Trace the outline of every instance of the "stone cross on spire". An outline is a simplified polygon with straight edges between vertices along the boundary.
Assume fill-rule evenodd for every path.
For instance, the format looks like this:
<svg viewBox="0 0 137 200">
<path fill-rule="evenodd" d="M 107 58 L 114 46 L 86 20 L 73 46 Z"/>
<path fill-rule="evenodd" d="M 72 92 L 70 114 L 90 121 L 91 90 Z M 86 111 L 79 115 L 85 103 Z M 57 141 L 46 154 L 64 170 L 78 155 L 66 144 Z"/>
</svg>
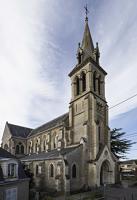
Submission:
<svg viewBox="0 0 137 200">
<path fill-rule="evenodd" d="M 89 11 L 87 7 L 87 3 L 86 6 L 84 6 L 86 17 L 85 19 L 88 20 L 87 14 L 88 16 Z"/>
</svg>

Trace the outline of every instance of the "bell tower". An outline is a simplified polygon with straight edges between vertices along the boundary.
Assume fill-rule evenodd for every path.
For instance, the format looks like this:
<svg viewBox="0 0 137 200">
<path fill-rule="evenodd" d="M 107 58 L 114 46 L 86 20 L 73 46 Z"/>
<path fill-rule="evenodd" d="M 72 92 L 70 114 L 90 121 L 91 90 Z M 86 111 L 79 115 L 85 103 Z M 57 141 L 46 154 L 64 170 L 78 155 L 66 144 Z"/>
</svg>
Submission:
<svg viewBox="0 0 137 200">
<path fill-rule="evenodd" d="M 77 63 L 76 65 L 69 74 L 71 81 L 71 99 L 69 109 L 69 120 L 70 128 L 71 144 L 78 144 L 81 138 L 85 138 L 87 142 L 90 158 L 91 159 L 96 159 L 96 157 L 101 148 L 105 145 L 109 146 L 110 143 L 109 140 L 108 130 L 109 132 L 108 123 L 108 108 L 107 103 L 105 97 L 105 77 L 107 74 L 104 69 L 100 65 L 99 59 L 100 57 L 100 53 L 98 44 L 97 42 L 95 48 L 93 42 L 91 35 L 88 23 L 87 13 L 86 12 L 85 27 L 82 42 L 78 44 L 77 57 Z"/>
</svg>

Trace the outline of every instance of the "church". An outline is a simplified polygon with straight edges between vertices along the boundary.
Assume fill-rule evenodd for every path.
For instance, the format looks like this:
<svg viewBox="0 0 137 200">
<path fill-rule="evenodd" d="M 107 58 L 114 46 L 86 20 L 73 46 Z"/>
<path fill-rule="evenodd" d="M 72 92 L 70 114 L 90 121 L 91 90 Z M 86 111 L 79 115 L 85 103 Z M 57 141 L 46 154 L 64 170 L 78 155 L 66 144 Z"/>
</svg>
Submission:
<svg viewBox="0 0 137 200">
<path fill-rule="evenodd" d="M 113 184 L 116 182 L 117 160 L 111 151 L 110 140 L 110 131 L 108 123 L 108 107 L 105 95 L 105 78 L 107 74 L 100 64 L 100 53 L 98 43 L 94 46 L 88 23 L 88 19 L 86 15 L 85 26 L 83 37 L 81 44 L 79 42 L 77 53 L 77 64 L 70 70 L 69 77 L 71 81 L 71 99 L 69 105 L 69 111 L 61 116 L 34 129 L 19 126 L 6 122 L 6 123 L 2 139 L 2 147 L 20 159 L 25 165 L 28 168 L 33 172 L 34 176 L 35 187 L 42 189 L 46 191 L 68 192 L 83 190 L 87 190 L 93 187 L 98 187 L 104 184 Z"/>
</svg>

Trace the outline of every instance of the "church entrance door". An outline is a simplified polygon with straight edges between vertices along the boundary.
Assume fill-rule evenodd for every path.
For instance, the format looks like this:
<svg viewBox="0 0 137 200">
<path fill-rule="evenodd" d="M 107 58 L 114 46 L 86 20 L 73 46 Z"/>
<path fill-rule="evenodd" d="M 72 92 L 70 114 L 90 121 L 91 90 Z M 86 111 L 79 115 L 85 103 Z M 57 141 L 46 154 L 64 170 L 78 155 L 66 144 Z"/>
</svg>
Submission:
<svg viewBox="0 0 137 200">
<path fill-rule="evenodd" d="M 108 160 L 105 160 L 102 164 L 100 172 L 100 185 L 109 184 L 113 183 L 112 182 L 112 177 L 113 179 L 112 174 L 111 166 Z"/>
</svg>

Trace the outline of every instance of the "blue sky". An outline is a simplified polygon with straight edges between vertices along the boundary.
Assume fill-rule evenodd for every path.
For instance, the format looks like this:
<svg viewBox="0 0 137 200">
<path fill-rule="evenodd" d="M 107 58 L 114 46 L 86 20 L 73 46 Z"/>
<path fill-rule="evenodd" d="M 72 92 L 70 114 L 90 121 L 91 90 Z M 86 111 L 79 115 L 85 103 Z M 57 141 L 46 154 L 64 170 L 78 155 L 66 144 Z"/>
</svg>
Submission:
<svg viewBox="0 0 137 200">
<path fill-rule="evenodd" d="M 0 1 L 0 25 L 1 29 L 0 34 L 0 64 L 1 68 L 0 79 L 0 97 L 1 101 L 0 108 L 0 135 L 2 136 L 3 129 L 6 121 L 12 123 L 30 127 L 35 127 L 63 113 L 68 111 L 70 96 L 70 81 L 68 75 L 69 71 L 76 65 L 76 53 L 78 44 L 82 39 L 84 28 L 84 20 L 85 16 L 83 7 L 88 3 L 89 15 L 89 24 L 94 44 L 98 41 L 101 54 L 101 65 L 108 73 L 106 80 L 106 98 L 110 107 L 125 99 L 137 93 L 137 58 L 136 54 L 137 50 L 137 0 L 86 0 L 68 0 L 70 1 L 63 0 L 12 0 Z M 135 98 L 115 108 L 110 110 L 109 116 L 110 120 L 110 127 L 120 127 L 127 132 L 127 138 L 129 139 L 130 134 L 137 132 L 137 96 Z M 136 146 L 134 145 L 128 157 L 131 158 L 136 158 Z M 137 134 L 130 139 L 137 141 Z"/>
</svg>

